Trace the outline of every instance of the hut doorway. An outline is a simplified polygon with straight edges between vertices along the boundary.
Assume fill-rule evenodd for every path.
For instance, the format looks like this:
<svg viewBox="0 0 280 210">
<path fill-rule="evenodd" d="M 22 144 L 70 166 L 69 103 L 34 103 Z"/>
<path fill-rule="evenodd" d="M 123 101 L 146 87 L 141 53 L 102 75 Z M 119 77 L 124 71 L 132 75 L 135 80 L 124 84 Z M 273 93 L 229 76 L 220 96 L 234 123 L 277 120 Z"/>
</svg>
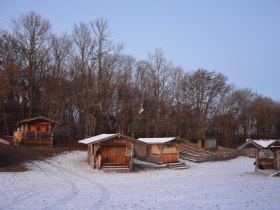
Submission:
<svg viewBox="0 0 280 210">
<path fill-rule="evenodd" d="M 104 145 L 99 149 L 98 153 L 101 157 L 101 166 L 104 165 L 125 165 L 126 163 L 126 146 L 122 145 Z"/>
</svg>

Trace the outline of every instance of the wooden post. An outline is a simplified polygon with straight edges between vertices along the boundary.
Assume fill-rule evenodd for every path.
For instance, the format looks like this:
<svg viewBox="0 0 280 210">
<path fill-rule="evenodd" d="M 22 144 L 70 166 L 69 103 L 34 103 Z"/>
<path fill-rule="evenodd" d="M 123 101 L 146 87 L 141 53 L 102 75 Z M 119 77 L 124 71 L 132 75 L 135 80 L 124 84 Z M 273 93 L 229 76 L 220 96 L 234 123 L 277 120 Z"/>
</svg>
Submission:
<svg viewBox="0 0 280 210">
<path fill-rule="evenodd" d="M 275 153 L 276 153 L 275 160 L 276 158 L 276 169 L 279 170 L 280 170 L 280 149 L 277 149 Z"/>
<path fill-rule="evenodd" d="M 180 155 L 179 146 L 177 142 L 175 145 L 177 152 L 177 159 L 179 163 L 180 161 Z"/>
<path fill-rule="evenodd" d="M 50 132 L 51 138 L 51 147 L 53 147 L 53 135 L 55 134 L 51 133 Z"/>
<path fill-rule="evenodd" d="M 100 170 L 101 170 L 101 155 L 98 155 L 97 162 L 97 169 Z"/>
<path fill-rule="evenodd" d="M 90 159 L 92 146 L 91 144 L 88 144 L 88 162 L 90 165 Z"/>
<path fill-rule="evenodd" d="M 131 144 L 131 149 L 130 147 L 131 151 L 130 164 L 129 168 L 131 172 L 133 169 L 133 164 L 134 150 L 134 144 Z"/>
<path fill-rule="evenodd" d="M 276 155 L 277 151 L 273 149 L 269 149 L 272 151 L 274 159 L 273 161 L 274 163 L 274 169 L 277 169 L 277 159 Z"/>
<path fill-rule="evenodd" d="M 198 149 L 202 149 L 203 148 L 203 144 L 202 140 L 198 140 Z"/>
<path fill-rule="evenodd" d="M 256 148 L 256 157 L 255 166 L 255 170 L 256 172 L 258 168 L 259 170 L 259 150 L 260 149 Z"/>
<path fill-rule="evenodd" d="M 163 154 L 164 144 L 159 144 L 158 147 L 159 145 L 160 153 L 160 159 L 162 163 L 163 161 Z"/>
<path fill-rule="evenodd" d="M 100 145 L 96 144 L 94 145 L 93 146 L 93 152 L 91 156 L 91 161 L 93 164 L 93 168 L 97 168 L 98 158 L 96 155 L 97 155 L 97 151 L 100 147 Z"/>
<path fill-rule="evenodd" d="M 94 156 L 95 158 L 94 153 L 94 148 L 95 148 L 93 144 L 89 145 L 90 146 L 89 150 L 90 148 L 89 155 L 89 162 L 93 164 L 93 168 L 94 166 Z"/>
<path fill-rule="evenodd" d="M 131 172 L 133 169 L 133 159 L 131 160 L 130 158 L 129 165 L 129 171 Z"/>
</svg>

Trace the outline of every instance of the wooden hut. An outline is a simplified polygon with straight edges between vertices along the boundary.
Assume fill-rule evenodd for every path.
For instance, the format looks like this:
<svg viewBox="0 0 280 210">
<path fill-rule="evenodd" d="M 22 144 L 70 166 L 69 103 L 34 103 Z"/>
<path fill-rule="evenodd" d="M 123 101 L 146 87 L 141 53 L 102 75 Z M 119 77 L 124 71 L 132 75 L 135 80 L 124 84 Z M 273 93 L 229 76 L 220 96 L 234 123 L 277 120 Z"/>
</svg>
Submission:
<svg viewBox="0 0 280 210">
<path fill-rule="evenodd" d="M 178 162 L 179 160 L 179 145 L 178 145 L 181 140 L 179 138 L 175 137 L 169 137 L 165 138 L 141 138 L 137 139 L 139 142 L 135 144 L 135 157 L 140 160 L 156 163 L 171 163 Z"/>
<path fill-rule="evenodd" d="M 54 124 L 61 124 L 53 120 L 40 116 L 28 119 L 23 120 L 17 123 L 17 129 L 14 133 L 13 138 L 14 143 L 17 145 L 24 145 L 41 146 L 52 147 L 53 145 L 53 134 L 52 129 Z"/>
<path fill-rule="evenodd" d="M 133 167 L 133 149 L 135 140 L 129 137 L 122 134 L 116 133 L 118 134 L 102 134 L 85 139 L 79 141 L 79 143 L 88 144 L 88 161 L 90 165 L 98 170 L 102 170 L 108 172 L 128 172 L 132 171 Z"/>
<path fill-rule="evenodd" d="M 237 150 L 247 150 L 252 151 L 253 147 L 255 150 L 255 159 L 256 157 L 255 165 L 255 169 L 256 171 L 260 169 L 273 169 L 280 170 L 280 140 L 255 140 L 247 139 L 245 143 L 237 148 Z"/>
</svg>

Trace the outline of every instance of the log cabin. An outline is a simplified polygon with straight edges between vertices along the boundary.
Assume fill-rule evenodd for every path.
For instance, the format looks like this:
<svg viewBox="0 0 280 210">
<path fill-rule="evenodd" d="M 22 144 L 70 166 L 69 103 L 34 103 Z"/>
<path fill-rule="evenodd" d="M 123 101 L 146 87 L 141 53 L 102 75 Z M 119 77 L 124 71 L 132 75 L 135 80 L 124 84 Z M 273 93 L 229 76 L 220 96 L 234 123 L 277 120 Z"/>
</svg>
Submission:
<svg viewBox="0 0 280 210">
<path fill-rule="evenodd" d="M 280 140 L 270 140 L 272 139 L 266 140 L 257 140 L 247 139 L 245 143 L 237 148 L 237 150 L 241 151 L 242 150 L 248 150 L 252 151 L 252 149 L 255 149 L 255 159 L 256 157 L 255 165 L 255 169 L 256 171 L 266 169 L 274 169 L 279 171 L 280 169 Z"/>
<path fill-rule="evenodd" d="M 179 143 L 182 139 L 175 137 L 169 137 L 165 138 L 140 138 L 136 140 L 138 141 L 135 145 L 135 156 L 137 159 L 149 162 L 156 163 L 172 163 L 179 162 Z"/>
<path fill-rule="evenodd" d="M 88 162 L 93 168 L 107 172 L 131 172 L 133 169 L 133 158 L 134 152 L 133 154 L 135 140 L 129 137 L 119 133 L 114 134 L 102 134 L 81 140 L 78 142 L 88 145 Z"/>
<path fill-rule="evenodd" d="M 61 124 L 59 123 L 46 117 L 38 116 L 40 117 L 36 117 L 23 120 L 18 122 L 17 125 L 17 129 L 14 133 L 13 138 L 14 144 L 18 146 L 20 145 L 39 146 L 49 147 L 53 147 L 53 132 L 52 132 L 54 124 Z"/>
</svg>

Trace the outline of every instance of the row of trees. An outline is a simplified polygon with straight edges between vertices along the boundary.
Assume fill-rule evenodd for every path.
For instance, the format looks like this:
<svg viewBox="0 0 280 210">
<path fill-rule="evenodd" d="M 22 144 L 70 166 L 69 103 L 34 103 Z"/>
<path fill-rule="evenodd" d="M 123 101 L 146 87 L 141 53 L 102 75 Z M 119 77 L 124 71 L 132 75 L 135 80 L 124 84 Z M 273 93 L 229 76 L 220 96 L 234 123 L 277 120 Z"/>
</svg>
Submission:
<svg viewBox="0 0 280 210">
<path fill-rule="evenodd" d="M 237 89 L 228 83 L 226 78 L 223 74 L 202 69 L 191 72 L 186 72 L 181 68 L 175 66 L 166 59 L 162 50 L 158 49 L 145 60 L 138 61 L 133 56 L 122 54 L 123 46 L 113 42 L 108 24 L 105 19 L 98 19 L 89 23 L 81 23 L 74 25 L 72 33 L 59 36 L 52 33 L 50 22 L 34 12 L 31 12 L 11 21 L 13 26 L 10 31 L 0 30 L 0 134 L 9 135 L 13 132 L 15 123 L 22 119 L 42 115 L 62 123 L 57 130 L 61 139 L 67 141 L 79 139 L 101 133 L 120 132 L 134 137 L 177 136 L 191 140 L 204 139 L 208 137 L 215 137 L 222 146 L 235 147 L 250 137 L 257 138 L 275 138 L 280 136 L 280 104 L 269 98 L 255 94 L 249 89 Z M 144 108 L 144 112 L 139 112 L 140 108 Z"/>
</svg>

